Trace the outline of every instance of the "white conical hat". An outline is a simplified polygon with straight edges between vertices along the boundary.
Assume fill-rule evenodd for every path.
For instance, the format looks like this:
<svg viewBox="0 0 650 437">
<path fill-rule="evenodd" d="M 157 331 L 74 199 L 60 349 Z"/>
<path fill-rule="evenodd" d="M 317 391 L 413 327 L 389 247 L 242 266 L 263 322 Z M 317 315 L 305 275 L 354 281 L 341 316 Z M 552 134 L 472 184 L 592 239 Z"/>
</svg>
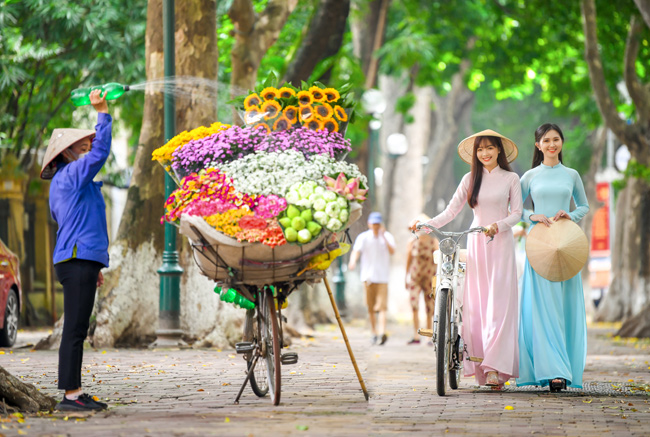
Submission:
<svg viewBox="0 0 650 437">
<path fill-rule="evenodd" d="M 497 132 L 490 129 L 487 129 L 469 136 L 459 143 L 458 148 L 458 154 L 464 161 L 471 165 L 473 156 L 474 140 L 476 137 L 483 136 L 492 136 L 501 138 L 508 163 L 514 161 L 518 155 L 518 149 L 516 145 L 513 141 Z"/>
<path fill-rule="evenodd" d="M 88 137 L 92 140 L 95 135 L 95 131 L 93 130 L 66 128 L 61 128 L 53 130 L 44 156 L 42 168 L 40 175 L 41 179 L 51 179 L 56 172 L 56 166 L 52 161 L 63 151 L 75 143 L 83 139 Z"/>
<path fill-rule="evenodd" d="M 548 227 L 541 223 L 534 226 L 527 237 L 526 246 L 526 254 L 531 267 L 541 276 L 551 281 L 564 281 L 573 277 L 581 271 L 588 259 L 589 249 L 587 237 L 579 226 L 569 219 L 561 219 Z"/>
</svg>

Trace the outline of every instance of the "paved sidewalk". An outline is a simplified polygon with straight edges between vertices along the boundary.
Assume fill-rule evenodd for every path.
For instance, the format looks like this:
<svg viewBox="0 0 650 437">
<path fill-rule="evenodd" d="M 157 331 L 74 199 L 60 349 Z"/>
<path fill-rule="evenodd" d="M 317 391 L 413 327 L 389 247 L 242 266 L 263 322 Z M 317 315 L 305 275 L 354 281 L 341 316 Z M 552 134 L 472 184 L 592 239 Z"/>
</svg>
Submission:
<svg viewBox="0 0 650 437">
<path fill-rule="evenodd" d="M 648 435 L 650 419 L 650 343 L 616 341 L 606 336 L 612 328 L 590 328 L 589 349 L 584 388 L 551 395 L 547 390 L 509 387 L 501 393 L 475 387 L 473 379 L 463 377 L 460 389 L 440 398 L 435 392 L 433 348 L 425 345 L 407 346 L 409 327 L 394 325 L 386 346 L 370 346 L 367 330 L 358 323 L 346 325 L 353 349 L 370 393 L 370 402 L 365 402 L 338 328 L 334 325 L 323 326 L 312 338 L 295 339 L 290 349 L 300 355 L 299 364 L 282 367 L 282 404 L 274 408 L 268 398 L 258 399 L 247 386 L 239 405 L 232 404 L 244 376 L 245 363 L 234 351 L 204 350 L 90 350 L 85 353 L 84 384 L 88 391 L 108 400 L 109 411 L 92 414 L 48 414 L 21 418 L 2 416 L 0 435 L 175 436 L 180 435 L 261 436 L 292 435 L 400 435 L 408 432 L 415 435 L 547 435 L 570 436 L 615 435 Z M 0 356 L 0 365 L 51 395 L 61 397 L 55 387 L 57 352 L 15 349 Z"/>
</svg>

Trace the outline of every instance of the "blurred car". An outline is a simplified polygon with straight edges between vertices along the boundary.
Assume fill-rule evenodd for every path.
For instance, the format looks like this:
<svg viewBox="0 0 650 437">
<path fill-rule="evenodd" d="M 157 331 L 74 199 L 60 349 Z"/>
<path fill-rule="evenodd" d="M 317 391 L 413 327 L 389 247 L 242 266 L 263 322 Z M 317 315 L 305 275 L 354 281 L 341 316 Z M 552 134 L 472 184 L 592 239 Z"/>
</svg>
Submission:
<svg viewBox="0 0 650 437">
<path fill-rule="evenodd" d="M 14 345 L 17 337 L 18 327 L 22 297 L 19 268 L 20 263 L 18 257 L 8 249 L 6 245 L 0 239 L 0 347 L 10 347 Z"/>
</svg>

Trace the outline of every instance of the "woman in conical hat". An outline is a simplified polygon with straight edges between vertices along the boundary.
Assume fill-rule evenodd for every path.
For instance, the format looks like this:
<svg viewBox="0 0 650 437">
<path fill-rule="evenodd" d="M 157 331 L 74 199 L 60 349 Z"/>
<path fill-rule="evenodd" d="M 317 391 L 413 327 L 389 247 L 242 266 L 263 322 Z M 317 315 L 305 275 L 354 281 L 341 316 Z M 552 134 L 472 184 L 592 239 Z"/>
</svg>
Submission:
<svg viewBox="0 0 650 437">
<path fill-rule="evenodd" d="M 470 357 L 479 358 L 482 362 L 464 360 L 465 376 L 474 376 L 479 385 L 487 385 L 499 389 L 511 378 L 518 376 L 517 328 L 518 320 L 518 288 L 514 240 L 512 229 L 520 220 L 522 205 L 519 178 L 511 169 L 509 163 L 517 157 L 517 148 L 514 142 L 493 130 L 484 130 L 463 140 L 458 147 L 458 153 L 463 160 L 471 165 L 471 171 L 465 175 L 446 209 L 427 223 L 437 228 L 444 226 L 457 216 L 467 203 L 472 209 L 474 217 L 471 227 L 481 226 L 487 228 L 486 235 L 469 234 L 464 292 L 462 337 Z M 495 237 L 488 246 L 488 237 Z"/>
<path fill-rule="evenodd" d="M 96 130 L 54 129 L 44 157 L 41 174 L 42 179 L 51 179 L 49 203 L 52 216 L 58 225 L 57 238 L 53 256 L 55 272 L 64 289 L 64 323 L 59 355 L 59 367 L 58 388 L 65 391 L 63 399 L 57 406 L 58 410 L 75 411 L 84 411 L 104 409 L 106 404 L 96 401 L 82 390 L 81 373 L 83 354 L 83 344 L 87 334 L 97 288 L 104 282 L 101 269 L 109 265 L 108 238 L 105 205 L 101 190 L 102 182 L 92 182 L 110 154 L 112 122 L 105 99 L 101 97 L 99 89 L 90 93 L 91 103 L 98 113 Z"/>
<path fill-rule="evenodd" d="M 568 386 L 581 388 L 586 356 L 586 318 L 582 282 L 580 273 L 570 278 L 554 277 L 552 281 L 543 277 L 530 266 L 537 260 L 531 258 L 529 242 L 527 246 L 527 258 L 523 272 L 519 337 L 520 361 L 520 375 L 517 381 L 518 385 L 550 386 L 551 391 L 558 391 Z M 532 224 L 531 235 L 536 226 L 549 226 L 561 220 L 580 221 L 589 210 L 587 199 L 581 178 L 577 171 L 566 167 L 562 163 L 562 152 L 564 137 L 561 129 L 555 124 L 547 123 L 540 126 L 535 133 L 535 146 L 532 168 L 521 177 L 521 189 L 523 198 L 532 197 L 534 211 L 524 210 L 523 219 Z M 571 199 L 575 201 L 576 209 L 570 212 Z"/>
</svg>

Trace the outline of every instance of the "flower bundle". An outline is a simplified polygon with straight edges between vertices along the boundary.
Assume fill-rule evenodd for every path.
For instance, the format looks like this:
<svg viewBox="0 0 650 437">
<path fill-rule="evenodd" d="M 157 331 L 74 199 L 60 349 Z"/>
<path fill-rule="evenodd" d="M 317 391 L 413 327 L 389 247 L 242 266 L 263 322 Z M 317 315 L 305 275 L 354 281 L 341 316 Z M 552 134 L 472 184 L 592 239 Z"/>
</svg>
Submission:
<svg viewBox="0 0 650 437">
<path fill-rule="evenodd" d="M 268 132 L 287 130 L 301 126 L 313 131 L 344 132 L 348 122 L 352 121 L 354 113 L 354 102 L 350 93 L 351 85 L 347 84 L 338 89 L 328 87 L 318 82 L 310 84 L 302 82 L 300 89 L 288 83 L 276 86 L 277 79 L 272 73 L 264 84 L 246 96 L 238 98 L 232 101 L 242 114 L 242 118 L 248 126 L 259 127 Z"/>
<path fill-rule="evenodd" d="M 207 167 L 219 167 L 223 164 L 231 162 L 257 152 L 282 152 L 290 150 L 302 153 L 305 158 L 316 155 L 324 155 L 334 158 L 342 154 L 346 154 L 351 150 L 350 142 L 337 132 L 329 133 L 324 131 L 316 132 L 304 128 L 294 129 L 290 131 L 279 131 L 268 134 L 260 128 L 232 126 L 217 133 L 198 139 L 193 139 L 182 147 L 175 150 L 172 154 L 171 166 L 175 173 L 183 176 Z"/>
<path fill-rule="evenodd" d="M 264 87 L 241 99 L 241 108 L 259 107 L 259 114 L 248 113 L 248 117 L 258 117 L 246 127 L 224 125 L 219 123 L 182 133 L 154 152 L 153 159 L 163 163 L 169 172 L 173 172 L 179 186 L 166 201 L 163 220 L 177 225 L 182 214 L 200 216 L 216 230 L 241 242 L 260 243 L 273 248 L 287 243 L 306 244 L 325 232 L 336 232 L 344 229 L 349 216 L 351 203 L 364 201 L 367 181 L 356 165 L 341 160 L 351 149 L 350 141 L 345 139 L 340 128 L 342 123 L 349 121 L 350 109 L 346 91 L 328 88 L 316 83 L 299 89 L 287 85 L 277 88 L 267 83 Z M 318 121 L 319 127 L 315 126 L 311 121 Z"/>
<path fill-rule="evenodd" d="M 174 177 L 171 171 L 171 166 L 172 156 L 175 151 L 181 148 L 186 144 L 193 140 L 200 139 L 229 128 L 231 125 L 215 122 L 208 127 L 202 126 L 189 131 L 184 131 L 175 136 L 163 146 L 155 150 L 152 154 L 152 160 L 158 161 L 172 177 Z"/>
</svg>

